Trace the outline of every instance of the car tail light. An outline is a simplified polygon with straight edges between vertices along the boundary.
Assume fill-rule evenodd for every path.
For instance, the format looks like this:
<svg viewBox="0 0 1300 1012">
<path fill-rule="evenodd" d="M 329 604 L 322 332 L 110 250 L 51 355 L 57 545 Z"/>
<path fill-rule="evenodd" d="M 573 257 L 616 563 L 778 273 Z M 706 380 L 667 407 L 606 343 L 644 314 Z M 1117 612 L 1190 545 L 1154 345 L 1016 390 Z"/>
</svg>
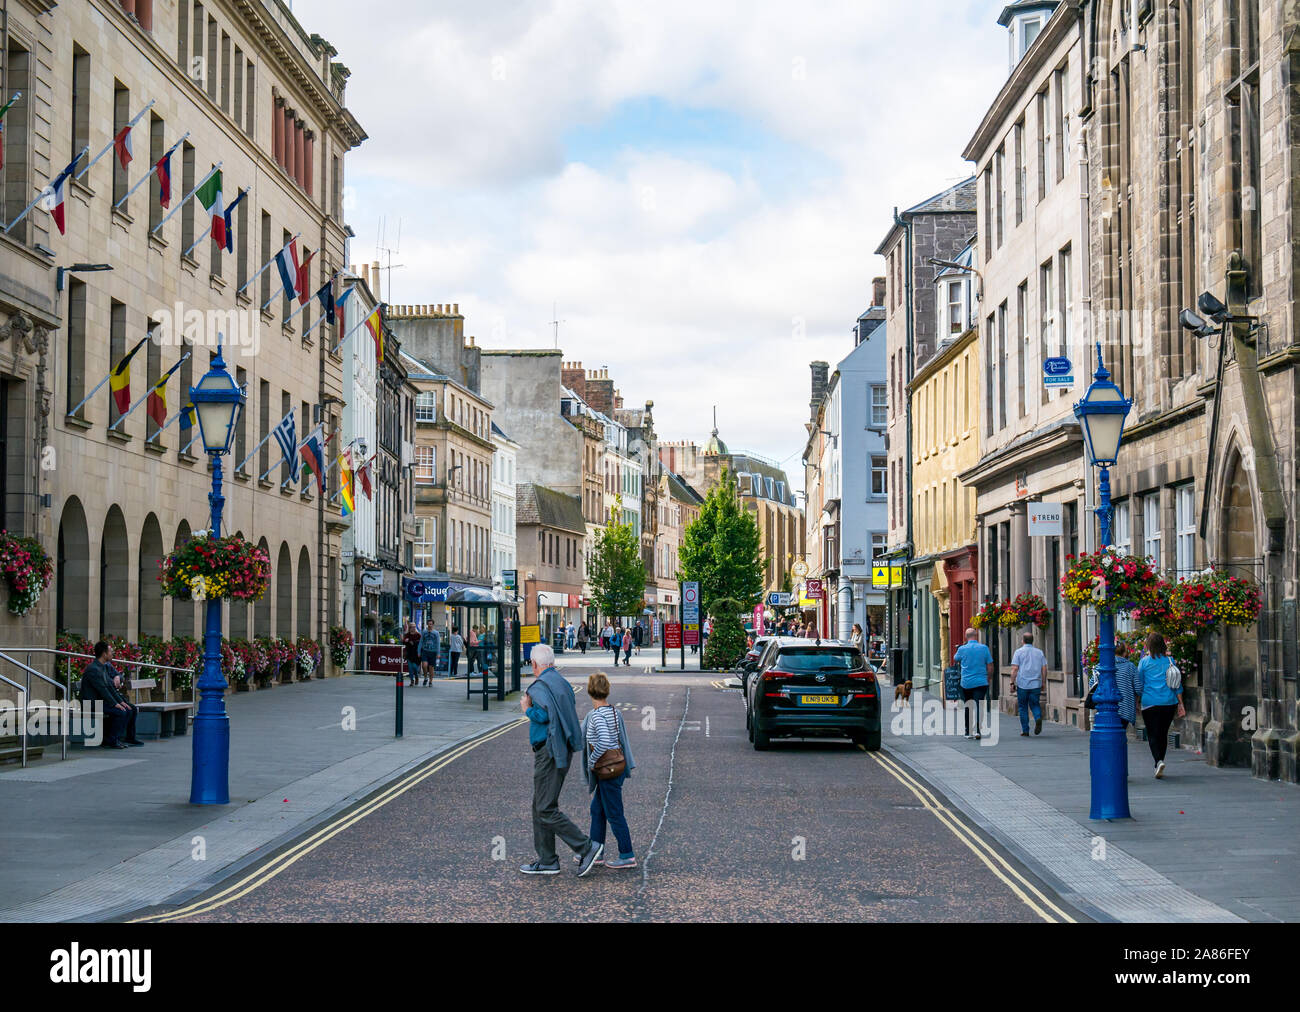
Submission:
<svg viewBox="0 0 1300 1012">
<path fill-rule="evenodd" d="M 863 672 L 849 672 L 847 676 L 851 679 L 865 681 L 871 684 L 875 684 L 875 674 L 869 671 Z"/>
<path fill-rule="evenodd" d="M 793 676 L 789 673 L 776 670 L 770 670 L 763 673 L 762 677 L 765 687 L 769 685 L 775 687 L 775 683 L 790 680 Z M 783 695 L 782 692 L 764 692 L 764 696 L 772 696 L 779 697 Z"/>
</svg>

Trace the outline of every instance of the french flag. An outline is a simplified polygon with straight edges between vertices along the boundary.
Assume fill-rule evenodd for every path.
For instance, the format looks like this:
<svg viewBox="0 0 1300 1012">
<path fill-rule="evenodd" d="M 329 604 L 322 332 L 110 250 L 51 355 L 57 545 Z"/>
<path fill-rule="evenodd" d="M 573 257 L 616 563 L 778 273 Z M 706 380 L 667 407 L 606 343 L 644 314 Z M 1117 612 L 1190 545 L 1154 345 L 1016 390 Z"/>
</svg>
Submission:
<svg viewBox="0 0 1300 1012">
<path fill-rule="evenodd" d="M 57 175 L 46 188 L 45 193 L 44 205 L 51 215 L 61 235 L 65 233 L 65 218 L 64 214 L 65 196 L 65 182 L 72 174 L 81 157 L 80 153 L 69 165 Z"/>
</svg>

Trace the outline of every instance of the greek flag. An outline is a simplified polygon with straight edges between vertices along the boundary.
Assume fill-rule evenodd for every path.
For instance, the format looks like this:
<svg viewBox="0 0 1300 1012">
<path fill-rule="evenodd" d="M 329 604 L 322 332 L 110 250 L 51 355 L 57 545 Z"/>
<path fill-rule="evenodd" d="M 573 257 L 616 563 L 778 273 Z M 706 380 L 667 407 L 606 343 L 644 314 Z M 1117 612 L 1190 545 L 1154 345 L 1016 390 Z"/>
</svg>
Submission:
<svg viewBox="0 0 1300 1012">
<path fill-rule="evenodd" d="M 297 449 L 296 430 L 294 412 L 291 411 L 276 427 L 273 433 L 282 450 L 284 459 L 289 465 L 291 480 L 297 481 L 299 477 L 299 466 Z"/>
</svg>

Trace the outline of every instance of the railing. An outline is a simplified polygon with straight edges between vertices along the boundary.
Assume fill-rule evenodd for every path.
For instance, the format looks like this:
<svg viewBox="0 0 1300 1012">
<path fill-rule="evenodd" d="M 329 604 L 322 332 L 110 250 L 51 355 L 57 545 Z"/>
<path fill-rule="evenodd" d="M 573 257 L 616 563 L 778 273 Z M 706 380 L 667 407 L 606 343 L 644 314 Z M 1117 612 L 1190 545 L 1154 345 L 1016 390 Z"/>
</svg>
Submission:
<svg viewBox="0 0 1300 1012">
<path fill-rule="evenodd" d="M 0 661 L 6 662 L 23 671 L 26 676 L 24 684 L 20 684 L 5 676 L 0 675 L 0 681 L 14 688 L 19 694 L 21 707 L 15 705 L 15 710 L 21 709 L 22 717 L 19 729 L 21 748 L 20 763 L 22 768 L 26 768 L 28 761 L 27 724 L 27 713 L 32 708 L 31 697 L 31 680 L 33 676 L 64 692 L 64 704 L 71 700 L 70 680 L 64 685 L 12 657 L 7 653 L 0 651 Z M 61 759 L 67 759 L 68 731 L 68 723 L 66 719 L 60 719 Z"/>
</svg>

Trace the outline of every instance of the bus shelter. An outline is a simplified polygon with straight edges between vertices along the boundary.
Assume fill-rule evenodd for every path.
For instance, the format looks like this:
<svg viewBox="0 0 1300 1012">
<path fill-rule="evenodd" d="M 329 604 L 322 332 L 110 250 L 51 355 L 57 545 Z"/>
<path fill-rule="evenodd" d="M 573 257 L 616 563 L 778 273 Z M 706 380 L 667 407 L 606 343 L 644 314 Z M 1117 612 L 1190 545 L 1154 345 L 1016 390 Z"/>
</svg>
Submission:
<svg viewBox="0 0 1300 1012">
<path fill-rule="evenodd" d="M 499 590 L 466 587 L 448 590 L 444 601 L 450 618 L 450 626 L 459 629 L 463 635 L 471 627 L 480 628 L 479 641 L 472 651 L 467 643 L 466 672 L 467 699 L 478 693 L 483 699 L 483 709 L 487 711 L 492 675 L 496 680 L 495 696 L 501 702 L 508 693 L 520 690 L 521 653 L 518 632 L 518 599 Z M 481 688 L 473 688 L 475 674 L 481 676 Z"/>
</svg>

